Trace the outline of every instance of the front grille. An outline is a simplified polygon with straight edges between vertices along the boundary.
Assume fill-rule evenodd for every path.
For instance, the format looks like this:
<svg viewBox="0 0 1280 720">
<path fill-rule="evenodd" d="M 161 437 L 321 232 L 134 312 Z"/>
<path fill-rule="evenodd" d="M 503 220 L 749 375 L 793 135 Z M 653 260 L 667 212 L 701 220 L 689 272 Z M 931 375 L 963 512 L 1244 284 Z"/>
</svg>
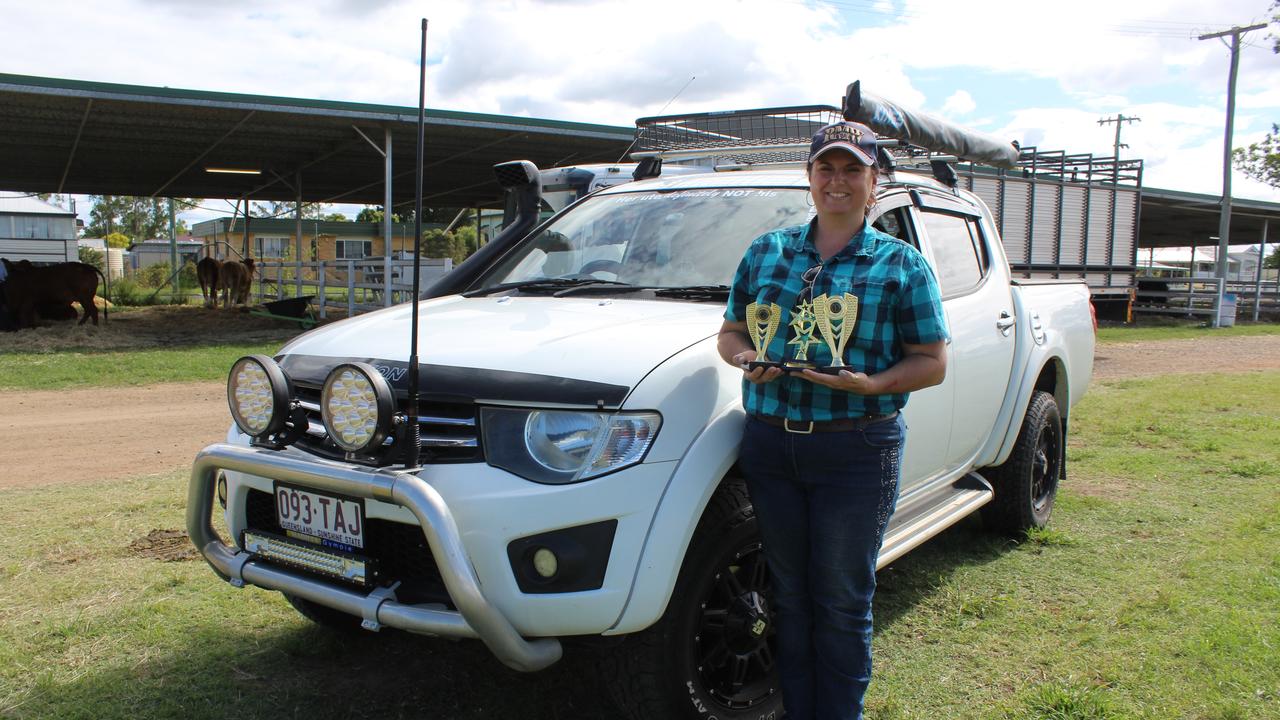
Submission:
<svg viewBox="0 0 1280 720">
<path fill-rule="evenodd" d="M 423 451 L 422 459 L 424 463 L 459 463 L 484 461 L 479 436 L 475 405 L 467 402 L 431 402 L 419 401 L 418 420 Z M 346 460 L 346 453 L 329 440 L 323 423 L 320 407 L 321 387 L 295 383 L 296 396 L 306 413 L 308 420 L 308 431 L 295 443 L 300 449 L 331 459 Z M 408 400 L 401 400 L 399 410 L 408 413 Z M 388 439 L 386 445 L 390 445 L 394 439 Z"/>
<path fill-rule="evenodd" d="M 452 609 L 453 605 L 422 531 L 419 526 L 365 517 L 365 548 L 357 552 L 374 560 L 376 569 L 372 584 L 379 586 L 389 586 L 399 581 L 400 585 L 396 590 L 397 601 L 408 604 L 441 603 Z M 286 535 L 279 525 L 273 495 L 259 490 L 249 489 L 245 509 L 247 529 Z M 329 580 L 328 576 L 313 574 L 317 578 Z"/>
</svg>

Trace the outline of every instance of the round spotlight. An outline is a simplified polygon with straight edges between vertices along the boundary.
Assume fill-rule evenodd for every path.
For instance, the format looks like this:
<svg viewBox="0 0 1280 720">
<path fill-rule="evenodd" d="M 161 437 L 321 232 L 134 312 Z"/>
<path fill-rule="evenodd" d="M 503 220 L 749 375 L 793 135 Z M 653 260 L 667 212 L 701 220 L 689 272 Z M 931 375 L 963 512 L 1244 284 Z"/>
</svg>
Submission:
<svg viewBox="0 0 1280 720">
<path fill-rule="evenodd" d="M 217 498 L 221 507 L 226 510 L 228 498 L 228 486 L 226 477 L 224 473 L 220 471 L 217 474 L 216 490 Z"/>
<path fill-rule="evenodd" d="M 269 435 L 283 429 L 288 418 L 291 395 L 288 379 L 280 368 L 271 358 L 261 355 L 253 355 L 240 358 L 233 366 L 228 377 L 227 392 L 230 411 L 237 426 L 245 433 L 254 437 Z"/>
<path fill-rule="evenodd" d="M 555 576 L 558 571 L 558 559 L 554 552 L 549 549 L 544 547 L 537 550 L 533 556 L 533 565 L 535 570 L 541 578 L 549 579 Z"/>
<path fill-rule="evenodd" d="M 330 372 L 323 387 L 321 398 L 322 418 L 330 439 L 343 450 L 354 453 L 371 450 L 381 445 L 390 432 L 395 411 L 394 398 L 389 384 L 371 365 L 357 362 L 339 365 Z"/>
</svg>

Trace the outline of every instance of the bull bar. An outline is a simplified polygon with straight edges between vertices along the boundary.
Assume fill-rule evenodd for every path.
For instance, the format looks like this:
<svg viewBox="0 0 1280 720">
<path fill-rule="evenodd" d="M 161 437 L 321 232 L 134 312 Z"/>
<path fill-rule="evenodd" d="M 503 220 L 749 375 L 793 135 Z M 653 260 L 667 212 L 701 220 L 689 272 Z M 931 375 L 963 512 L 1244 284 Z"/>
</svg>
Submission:
<svg viewBox="0 0 1280 720">
<path fill-rule="evenodd" d="M 524 639 L 505 616 L 484 595 L 475 572 L 467 556 L 453 514 L 440 494 L 428 482 L 408 472 L 358 467 L 307 456 L 302 453 L 217 443 L 206 447 L 196 457 L 188 490 L 186 522 L 189 537 L 215 572 L 236 587 L 249 584 L 294 595 L 363 619 L 365 629 L 377 630 L 381 625 L 429 635 L 480 639 L 501 662 L 519 671 L 536 671 L 555 663 L 562 655 L 561 643 L 555 638 Z M 383 587 L 367 593 L 326 583 L 292 570 L 267 564 L 224 542 L 211 525 L 217 471 L 228 470 L 297 484 L 321 490 L 398 504 L 410 510 L 420 523 L 456 612 L 440 606 L 408 605 L 396 601 L 393 592 Z"/>
</svg>

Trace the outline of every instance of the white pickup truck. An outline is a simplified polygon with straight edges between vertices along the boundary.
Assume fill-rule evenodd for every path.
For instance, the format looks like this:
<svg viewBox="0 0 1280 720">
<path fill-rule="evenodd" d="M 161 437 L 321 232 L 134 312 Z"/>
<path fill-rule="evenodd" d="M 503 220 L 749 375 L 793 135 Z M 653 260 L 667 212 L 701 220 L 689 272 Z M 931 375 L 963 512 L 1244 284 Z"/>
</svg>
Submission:
<svg viewBox="0 0 1280 720">
<path fill-rule="evenodd" d="M 421 302 L 420 404 L 414 421 L 406 417 L 411 303 L 328 325 L 297 337 L 273 357 L 245 357 L 232 368 L 227 391 L 235 423 L 226 440 L 199 453 L 191 479 L 187 523 L 190 536 L 217 574 L 232 583 L 282 592 L 301 613 L 318 622 L 481 640 L 508 666 L 532 672 L 558 661 L 564 644 L 613 637 L 600 668 L 623 713 L 638 718 L 777 718 L 781 713 L 773 658 L 768 575 L 748 498 L 736 467 L 742 425 L 741 372 L 720 361 L 715 346 L 732 272 L 750 240 L 767 230 L 806 222 L 812 215 L 803 168 L 658 176 L 595 191 L 534 229 L 497 239 L 434 288 L 438 296 Z M 1088 289 L 1081 282 L 1013 282 L 990 213 L 978 197 L 901 168 L 883 178 L 871 221 L 880 229 L 918 247 L 937 272 L 951 333 L 946 381 L 910 396 L 900 499 L 879 559 L 882 567 L 976 510 L 1000 531 L 1022 531 L 1047 522 L 1064 468 L 1069 411 L 1089 386 L 1095 340 Z M 539 209 L 538 175 L 528 162 L 498 168 L 532 214 Z M 417 426 L 420 464 L 406 468 L 401 457 Z M 226 540 L 211 527 L 215 500 L 225 508 Z"/>
</svg>

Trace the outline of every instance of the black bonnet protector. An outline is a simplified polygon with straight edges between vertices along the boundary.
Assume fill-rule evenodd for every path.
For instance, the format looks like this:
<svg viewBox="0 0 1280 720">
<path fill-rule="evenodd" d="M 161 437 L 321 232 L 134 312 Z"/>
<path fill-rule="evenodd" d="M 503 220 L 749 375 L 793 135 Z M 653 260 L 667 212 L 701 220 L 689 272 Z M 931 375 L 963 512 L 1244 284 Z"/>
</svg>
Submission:
<svg viewBox="0 0 1280 720">
<path fill-rule="evenodd" d="M 419 366 L 419 391 L 421 399 L 438 402 L 477 401 L 569 405 L 602 408 L 618 408 L 631 389 L 625 386 L 554 376 L 510 371 L 423 364 Z M 321 387 L 333 367 L 346 362 L 361 362 L 373 365 L 386 379 L 399 399 L 408 398 L 408 362 L 358 357 L 344 358 L 291 354 L 275 358 L 282 368 L 293 381 Z"/>
</svg>

